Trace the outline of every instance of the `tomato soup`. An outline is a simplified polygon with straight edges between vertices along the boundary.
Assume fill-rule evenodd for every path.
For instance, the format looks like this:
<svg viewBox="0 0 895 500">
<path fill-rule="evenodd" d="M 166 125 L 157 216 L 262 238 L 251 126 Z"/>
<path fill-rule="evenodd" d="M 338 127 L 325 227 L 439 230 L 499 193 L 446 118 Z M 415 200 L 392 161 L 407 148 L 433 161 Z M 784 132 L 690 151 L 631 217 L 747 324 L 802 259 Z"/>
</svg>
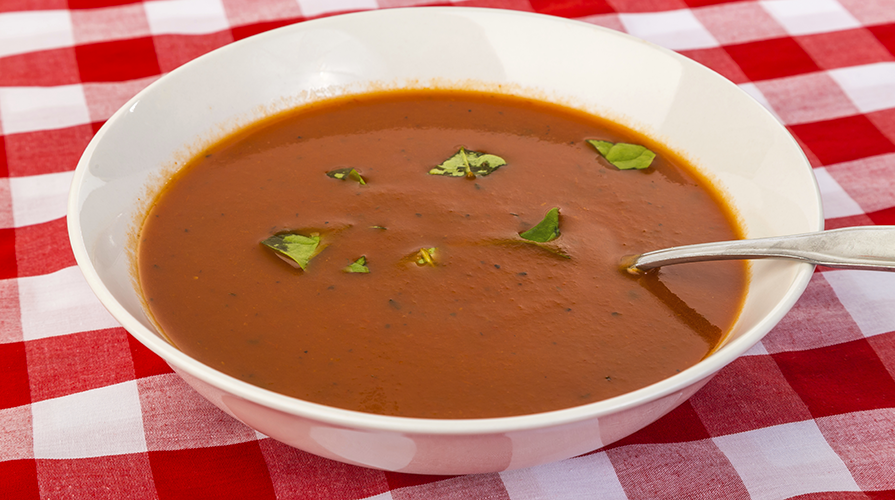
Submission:
<svg viewBox="0 0 895 500">
<path fill-rule="evenodd" d="M 149 311 L 167 338 L 186 354 L 229 375 L 267 389 L 312 402 L 370 413 L 427 418 L 477 418 L 511 416 L 568 408 L 623 394 L 662 380 L 697 363 L 718 345 L 739 314 L 748 277 L 745 263 L 732 261 L 672 266 L 634 277 L 620 270 L 622 256 L 670 246 L 739 238 L 740 232 L 722 197 L 691 166 L 656 142 L 606 120 L 559 106 L 522 98 L 456 90 L 402 90 L 348 96 L 311 104 L 261 121 L 216 144 L 187 164 L 165 187 L 146 216 L 138 247 L 139 280 Z M 635 145 L 655 154 L 648 167 L 622 170 L 597 148 L 598 144 Z M 263 242 L 295 234 L 314 247 L 302 266 Z M 437 167 L 459 153 L 467 165 L 464 175 L 443 175 Z M 505 162 L 486 174 L 474 170 L 476 153 L 493 155 Z M 523 237 L 551 225 L 550 242 Z"/>
</svg>

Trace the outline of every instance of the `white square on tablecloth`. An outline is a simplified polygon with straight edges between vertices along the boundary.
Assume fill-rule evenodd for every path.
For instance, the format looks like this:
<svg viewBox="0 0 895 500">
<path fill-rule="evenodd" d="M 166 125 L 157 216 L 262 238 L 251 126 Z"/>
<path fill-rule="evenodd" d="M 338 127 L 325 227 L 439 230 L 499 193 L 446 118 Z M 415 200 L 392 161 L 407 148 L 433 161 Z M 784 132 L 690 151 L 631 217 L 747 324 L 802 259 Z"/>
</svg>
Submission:
<svg viewBox="0 0 895 500">
<path fill-rule="evenodd" d="M 862 113 L 867 113 L 895 107 L 895 62 L 882 62 L 871 64 L 833 69 L 829 71 L 830 76 L 836 81 L 846 94 Z"/>
<path fill-rule="evenodd" d="M 834 0 L 761 0 L 760 5 L 784 27 L 790 35 L 797 36 L 857 28 L 861 26 L 860 22 L 840 4 Z"/>
<path fill-rule="evenodd" d="M 37 51 L 72 46 L 74 41 L 71 19 L 68 10 L 36 10 L 32 11 L 0 13 L 0 57 Z"/>
<path fill-rule="evenodd" d="M 834 119 L 858 114 L 859 110 L 849 99 L 840 86 L 830 75 L 824 72 L 814 72 L 795 76 L 760 81 L 754 84 L 760 90 L 783 123 L 791 125 Z"/>
<path fill-rule="evenodd" d="M 146 36 L 150 34 L 145 10 L 141 4 L 132 4 L 128 5 L 121 5 L 105 8 L 79 9 L 71 11 L 74 36 L 78 44 L 83 44 L 116 40 L 129 39 Z"/>
<path fill-rule="evenodd" d="M 4 134 L 9 134 L 62 128 L 90 123 L 90 118 L 82 86 L 77 84 L 51 87 L 0 87 L 0 128 Z"/>
<path fill-rule="evenodd" d="M 721 46 L 714 37 L 700 22 L 689 9 L 650 13 L 625 13 L 619 14 L 619 18 L 628 33 L 656 44 L 674 50 L 685 50 L 717 47 Z"/>
<path fill-rule="evenodd" d="M 757 101 L 770 112 L 780 121 L 782 122 L 782 120 L 771 105 L 767 98 L 755 84 L 750 82 L 748 83 L 739 84 L 738 87 Z"/>
<path fill-rule="evenodd" d="M 895 331 L 895 273 L 851 270 L 839 270 L 831 272 L 824 273 L 824 277 L 831 286 L 839 299 L 860 329 L 863 335 L 867 337 Z"/>
<path fill-rule="evenodd" d="M 73 171 L 10 178 L 10 195 L 12 200 L 13 220 L 15 227 L 20 227 L 42 223 L 61 218 L 66 216 L 68 195 L 73 176 Z"/>
<path fill-rule="evenodd" d="M 712 439 L 735 468 L 753 500 L 780 499 L 824 491 L 856 491 L 860 490 L 844 463 L 827 442 L 813 420 L 768 427 L 746 432 L 717 437 Z"/>
<path fill-rule="evenodd" d="M 8 408 L 0 410 L 0 462 L 14 460 L 34 458 L 32 441 L 33 431 L 31 411 L 30 405 L 23 405 L 18 407 Z"/>
<path fill-rule="evenodd" d="M 224 7 L 220 0 L 158 0 L 145 2 L 144 6 L 151 33 L 156 35 L 163 34 L 207 34 L 225 30 L 230 28 Z"/>
<path fill-rule="evenodd" d="M 857 202 L 856 203 L 823 166 L 813 170 L 820 189 L 824 214 L 825 218 L 837 218 L 863 214 L 864 212 Z"/>
<path fill-rule="evenodd" d="M 78 332 L 118 327 L 121 326 L 102 305 L 89 287 L 79 269 L 75 265 L 49 274 L 17 278 L 22 329 L 24 341 Z"/>
<path fill-rule="evenodd" d="M 91 118 L 95 122 L 103 121 L 109 118 L 132 97 L 159 78 L 157 75 L 138 79 L 118 82 L 99 82 L 83 84 L 84 92 Z"/>
<path fill-rule="evenodd" d="M 330 0 L 297 0 L 302 12 L 305 17 L 313 17 L 328 13 L 342 11 L 365 10 L 378 8 L 377 0 L 341 0 L 337 2 Z"/>
<path fill-rule="evenodd" d="M 31 404 L 34 434 L 34 456 L 38 459 L 71 459 L 143 452 L 147 451 L 143 430 L 139 398 L 135 380 Z"/>
<path fill-rule="evenodd" d="M 555 500 L 577 500 L 583 498 L 597 498 L 602 500 L 627 499 L 624 489 L 619 481 L 611 462 L 605 452 L 571 459 L 530 468 L 501 472 L 500 476 L 509 495 L 513 500 L 531 498 L 549 498 Z"/>
</svg>

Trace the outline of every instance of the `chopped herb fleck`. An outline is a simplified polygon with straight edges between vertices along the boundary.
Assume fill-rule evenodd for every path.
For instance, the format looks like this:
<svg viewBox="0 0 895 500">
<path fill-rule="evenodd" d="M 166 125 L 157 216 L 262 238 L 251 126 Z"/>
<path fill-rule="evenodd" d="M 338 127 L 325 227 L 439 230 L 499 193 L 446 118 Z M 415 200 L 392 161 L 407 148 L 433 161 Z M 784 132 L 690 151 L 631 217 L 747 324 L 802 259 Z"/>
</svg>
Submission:
<svg viewBox="0 0 895 500">
<path fill-rule="evenodd" d="M 340 168 L 327 172 L 326 175 L 332 178 L 343 180 L 349 179 L 357 182 L 361 185 L 365 185 L 366 181 L 356 169 L 352 168 Z"/>
</svg>

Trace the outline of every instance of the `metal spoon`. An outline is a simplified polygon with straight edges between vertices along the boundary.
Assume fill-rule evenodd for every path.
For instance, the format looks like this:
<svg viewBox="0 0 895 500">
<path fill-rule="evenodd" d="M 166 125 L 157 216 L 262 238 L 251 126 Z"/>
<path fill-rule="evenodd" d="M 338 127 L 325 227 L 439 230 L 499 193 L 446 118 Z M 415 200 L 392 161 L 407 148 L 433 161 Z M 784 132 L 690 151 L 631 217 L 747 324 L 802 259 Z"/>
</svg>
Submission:
<svg viewBox="0 0 895 500">
<path fill-rule="evenodd" d="M 622 258 L 622 264 L 629 273 L 640 274 L 651 269 L 672 264 L 704 261 L 773 258 L 793 259 L 833 268 L 884 271 L 895 271 L 895 226 L 865 226 L 785 236 L 709 243 L 674 247 Z"/>
</svg>

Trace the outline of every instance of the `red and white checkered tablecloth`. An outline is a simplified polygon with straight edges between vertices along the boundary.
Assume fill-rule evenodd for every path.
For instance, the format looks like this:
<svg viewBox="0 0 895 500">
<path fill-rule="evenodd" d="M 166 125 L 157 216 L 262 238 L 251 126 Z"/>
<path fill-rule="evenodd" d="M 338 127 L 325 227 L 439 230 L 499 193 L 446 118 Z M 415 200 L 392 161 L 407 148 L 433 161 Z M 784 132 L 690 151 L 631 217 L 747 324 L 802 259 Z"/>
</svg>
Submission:
<svg viewBox="0 0 895 500">
<path fill-rule="evenodd" d="M 725 369 L 693 398 L 650 427 L 605 449 L 557 463 L 504 473 L 448 478 L 381 472 L 328 461 L 275 442 L 234 421 L 193 392 L 160 359 L 129 337 L 93 296 L 76 267 L 65 232 L 66 195 L 78 157 L 101 124 L 131 96 L 167 72 L 208 51 L 265 30 L 339 12 L 437 3 L 415 0 L 0 0 L 0 499 L 64 498 L 241 499 L 460 499 L 828 499 L 895 498 L 895 273 L 818 269 L 795 309 L 757 346 Z M 624 31 L 682 53 L 720 72 L 770 109 L 802 143 L 821 187 L 828 228 L 895 223 L 895 0 L 476 0 L 457 4 L 533 11 L 572 18 Z"/>
</svg>

